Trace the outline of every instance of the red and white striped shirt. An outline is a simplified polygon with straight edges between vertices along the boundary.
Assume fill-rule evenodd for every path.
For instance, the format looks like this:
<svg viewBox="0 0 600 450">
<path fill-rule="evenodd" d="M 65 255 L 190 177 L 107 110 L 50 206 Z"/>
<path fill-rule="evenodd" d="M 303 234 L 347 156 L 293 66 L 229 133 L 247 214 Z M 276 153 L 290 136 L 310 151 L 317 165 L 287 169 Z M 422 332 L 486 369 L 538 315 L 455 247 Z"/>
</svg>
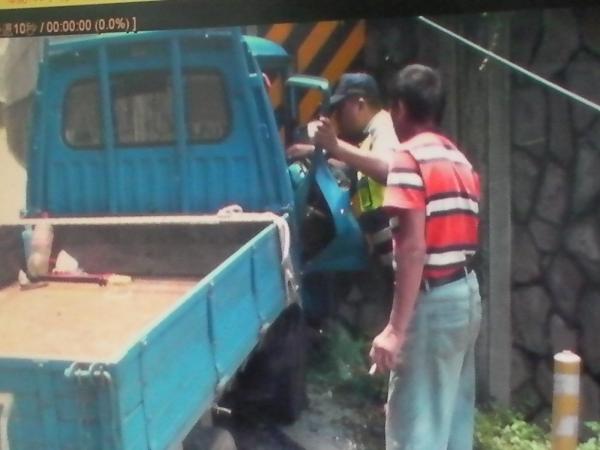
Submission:
<svg viewBox="0 0 600 450">
<path fill-rule="evenodd" d="M 435 279 L 449 276 L 464 267 L 468 259 L 475 254 L 478 248 L 479 205 L 480 199 L 480 181 L 471 164 L 449 139 L 437 134 L 429 132 L 418 135 L 402 144 L 400 149 L 394 155 L 390 164 L 384 201 L 384 207 L 390 212 L 393 220 L 393 209 L 423 209 L 426 215 L 425 234 L 427 253 L 423 276 L 427 279 Z"/>
</svg>

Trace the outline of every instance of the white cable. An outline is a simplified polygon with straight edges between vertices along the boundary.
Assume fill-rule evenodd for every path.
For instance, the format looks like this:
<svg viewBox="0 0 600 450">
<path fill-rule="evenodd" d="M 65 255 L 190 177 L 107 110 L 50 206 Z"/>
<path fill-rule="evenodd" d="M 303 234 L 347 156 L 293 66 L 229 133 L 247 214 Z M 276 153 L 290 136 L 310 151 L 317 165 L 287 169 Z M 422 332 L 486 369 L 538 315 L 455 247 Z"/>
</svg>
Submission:
<svg viewBox="0 0 600 450">
<path fill-rule="evenodd" d="M 583 97 L 548 80 L 512 62 L 477 44 L 423 16 L 418 16 L 417 19 L 431 27 L 453 38 L 466 45 L 507 66 L 515 71 L 532 79 L 568 97 L 593 109 L 600 113 L 600 106 L 592 101 Z"/>
</svg>

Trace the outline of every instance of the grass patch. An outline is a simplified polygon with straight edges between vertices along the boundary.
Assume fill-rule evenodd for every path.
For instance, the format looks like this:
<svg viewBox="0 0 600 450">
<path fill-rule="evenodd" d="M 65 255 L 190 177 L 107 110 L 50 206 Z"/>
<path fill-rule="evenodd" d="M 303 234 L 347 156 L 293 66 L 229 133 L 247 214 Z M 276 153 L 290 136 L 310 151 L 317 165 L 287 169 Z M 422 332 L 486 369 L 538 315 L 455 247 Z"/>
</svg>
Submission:
<svg viewBox="0 0 600 450">
<path fill-rule="evenodd" d="M 510 410 L 497 408 L 487 411 L 479 411 L 476 418 L 475 437 L 475 450 L 547 450 L 551 449 L 550 437 L 547 429 L 533 423 L 527 422 L 520 413 Z M 595 435 L 579 445 L 576 450 L 600 450 L 600 422 L 589 422 L 584 425 Z"/>
</svg>

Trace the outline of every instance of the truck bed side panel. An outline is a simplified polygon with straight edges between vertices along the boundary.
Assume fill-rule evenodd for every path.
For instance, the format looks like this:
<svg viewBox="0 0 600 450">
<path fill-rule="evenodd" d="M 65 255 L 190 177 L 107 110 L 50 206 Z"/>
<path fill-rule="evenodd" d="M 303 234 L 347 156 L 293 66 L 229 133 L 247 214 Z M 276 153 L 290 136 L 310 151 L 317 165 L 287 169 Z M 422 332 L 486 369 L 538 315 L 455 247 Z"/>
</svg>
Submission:
<svg viewBox="0 0 600 450">
<path fill-rule="evenodd" d="M 140 370 L 143 400 L 143 406 L 147 420 L 147 432 L 151 449 L 165 449 L 180 432 L 186 422 L 186 418 L 193 417 L 209 406 L 213 399 L 217 382 L 217 378 L 208 330 L 209 329 L 206 294 L 201 291 L 196 291 L 185 306 L 158 332 L 149 337 L 141 346 Z"/>
<path fill-rule="evenodd" d="M 253 282 L 252 287 L 256 300 L 258 313 L 262 323 L 272 323 L 282 310 L 282 306 L 281 300 L 284 296 L 285 288 L 283 280 L 281 276 L 273 276 L 274 268 L 280 266 L 281 253 L 279 241 L 276 234 L 268 239 L 263 239 L 256 242 L 252 249 L 252 258 L 251 269 Z"/>
<path fill-rule="evenodd" d="M 140 416 L 145 417 L 149 450 L 165 450 L 169 444 L 182 438 L 214 400 L 222 386 L 233 376 L 259 341 L 262 326 L 274 321 L 286 305 L 286 294 L 282 277 L 280 243 L 276 226 L 270 225 L 231 256 L 200 283 L 181 306 L 158 324 L 147 336 L 140 337 L 140 343 L 128 354 L 120 368 L 120 405 L 123 441 L 128 444 L 124 448 L 138 448 Z M 138 393 L 134 387 L 128 387 L 135 377 L 139 377 L 142 411 L 137 404 Z"/>
<path fill-rule="evenodd" d="M 2 373 L 0 380 L 0 419 L 2 447 L 12 450 L 97 450 L 115 447 L 116 435 L 111 427 L 110 405 L 99 400 L 106 394 L 101 387 L 92 383 L 79 383 L 64 376 L 64 371 L 68 364 L 56 362 L 52 363 L 3 360 L 0 369 Z"/>
<path fill-rule="evenodd" d="M 153 226 L 138 229 L 139 225 L 99 226 L 84 225 L 80 228 L 64 225 L 55 227 L 56 241 L 95 268 L 128 268 L 138 274 L 173 271 L 172 276 L 187 272 L 207 275 L 167 311 L 138 332 L 114 359 L 102 363 L 99 374 L 80 376 L 67 370 L 73 361 L 46 361 L 0 358 L 0 439 L 8 439 L 10 450 L 164 450 L 185 436 L 258 344 L 263 328 L 274 321 L 288 303 L 282 271 L 279 234 L 276 225 L 260 225 L 248 224 L 244 227 L 234 226 L 217 239 L 215 226 L 198 227 L 193 234 L 190 226 L 176 225 L 171 234 L 180 238 L 168 240 Z M 149 266 L 137 257 L 145 249 L 151 255 L 160 249 L 151 245 L 154 240 L 162 241 L 163 257 L 160 264 Z M 179 247 L 181 256 L 191 248 L 208 253 L 204 257 L 187 259 L 193 267 L 186 267 L 174 257 Z M 102 254 L 103 248 L 89 247 L 86 242 L 96 243 L 100 235 L 104 244 L 121 252 Z M 77 365 L 84 371 L 92 367 L 89 362 Z M 17 243 L 21 246 L 20 233 L 13 233 Z"/>
</svg>

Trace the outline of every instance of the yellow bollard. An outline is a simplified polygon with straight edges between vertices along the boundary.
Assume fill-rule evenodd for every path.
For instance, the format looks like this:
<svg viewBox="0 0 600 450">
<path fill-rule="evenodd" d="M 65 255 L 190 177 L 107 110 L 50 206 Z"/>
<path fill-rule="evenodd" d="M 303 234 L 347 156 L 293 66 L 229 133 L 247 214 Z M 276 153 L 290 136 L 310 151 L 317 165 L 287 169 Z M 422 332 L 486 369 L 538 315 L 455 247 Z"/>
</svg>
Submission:
<svg viewBox="0 0 600 450">
<path fill-rule="evenodd" d="M 580 401 L 580 369 L 581 361 L 580 357 L 569 351 L 564 351 L 555 355 L 554 360 L 554 382 L 553 405 L 552 432 L 552 450 L 576 450 L 578 442 L 579 413 Z"/>
</svg>

